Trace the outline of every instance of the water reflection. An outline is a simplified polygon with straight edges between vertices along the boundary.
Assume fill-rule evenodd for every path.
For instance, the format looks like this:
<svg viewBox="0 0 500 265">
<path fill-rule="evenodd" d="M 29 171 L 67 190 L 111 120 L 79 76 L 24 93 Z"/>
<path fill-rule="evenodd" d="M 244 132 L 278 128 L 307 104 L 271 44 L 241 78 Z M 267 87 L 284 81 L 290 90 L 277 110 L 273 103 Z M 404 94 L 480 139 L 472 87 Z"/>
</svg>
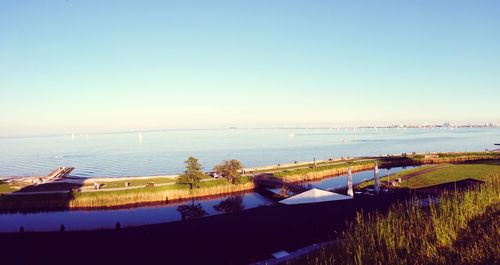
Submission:
<svg viewBox="0 0 500 265">
<path fill-rule="evenodd" d="M 247 209 L 274 204 L 273 201 L 255 192 L 249 192 L 236 195 L 224 196 L 217 198 L 198 200 L 188 202 L 170 203 L 165 205 L 149 206 L 126 209 L 84 210 L 58 211 L 25 213 L 4 213 L 0 214 L 0 232 L 15 232 L 19 231 L 21 226 L 27 231 L 57 231 L 63 223 L 67 231 L 114 228 L 118 221 L 124 227 L 163 223 L 195 218 L 202 216 L 208 216 L 222 214 L 233 211 Z"/>
<path fill-rule="evenodd" d="M 217 211 L 223 213 L 231 213 L 241 211 L 245 209 L 244 205 L 243 204 L 243 198 L 240 194 L 235 196 L 231 196 L 226 199 L 222 201 L 218 204 L 212 207 Z"/>
<path fill-rule="evenodd" d="M 201 203 L 196 203 L 196 205 L 194 200 L 189 204 L 181 205 L 177 207 L 177 211 L 181 214 L 181 219 L 184 220 L 195 219 L 203 217 L 209 214 L 203 209 Z"/>
<path fill-rule="evenodd" d="M 329 178 L 314 182 L 311 183 L 313 187 L 326 190 L 333 190 L 345 188 L 347 187 L 347 175 L 341 175 L 341 176 Z M 373 170 L 364 171 L 353 174 L 353 185 L 356 185 L 362 182 L 367 181 L 373 179 L 374 175 Z M 397 167 L 386 169 L 386 175 L 380 176 L 381 178 L 386 176 L 389 174 L 394 174 L 406 169 L 414 168 L 412 165 L 407 167 Z"/>
</svg>

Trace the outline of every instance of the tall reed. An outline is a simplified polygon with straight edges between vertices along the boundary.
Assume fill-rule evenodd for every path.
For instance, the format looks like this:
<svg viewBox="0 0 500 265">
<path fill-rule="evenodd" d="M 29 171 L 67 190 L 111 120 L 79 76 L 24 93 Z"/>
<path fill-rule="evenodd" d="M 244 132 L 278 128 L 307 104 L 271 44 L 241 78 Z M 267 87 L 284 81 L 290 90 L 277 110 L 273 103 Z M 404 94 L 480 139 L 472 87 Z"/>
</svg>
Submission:
<svg viewBox="0 0 500 265">
<path fill-rule="evenodd" d="M 114 207 L 128 205 L 148 203 L 159 202 L 165 202 L 196 198 L 233 193 L 243 191 L 252 190 L 256 187 L 253 182 L 245 182 L 247 183 L 234 185 L 229 183 L 192 189 L 192 190 L 184 188 L 169 189 L 164 187 L 156 187 L 137 189 L 132 190 L 103 192 L 81 193 L 76 194 L 74 198 L 69 203 L 69 208 L 97 208 Z"/>
<path fill-rule="evenodd" d="M 348 172 L 348 168 L 351 167 L 353 172 L 357 172 L 373 168 L 375 159 L 371 161 L 366 161 L 349 163 L 345 163 L 325 166 L 321 166 L 310 168 L 297 169 L 288 171 L 284 171 L 280 172 L 274 174 L 275 176 L 283 179 L 286 181 L 293 182 L 313 180 L 319 179 L 331 176 L 346 174 Z"/>
</svg>

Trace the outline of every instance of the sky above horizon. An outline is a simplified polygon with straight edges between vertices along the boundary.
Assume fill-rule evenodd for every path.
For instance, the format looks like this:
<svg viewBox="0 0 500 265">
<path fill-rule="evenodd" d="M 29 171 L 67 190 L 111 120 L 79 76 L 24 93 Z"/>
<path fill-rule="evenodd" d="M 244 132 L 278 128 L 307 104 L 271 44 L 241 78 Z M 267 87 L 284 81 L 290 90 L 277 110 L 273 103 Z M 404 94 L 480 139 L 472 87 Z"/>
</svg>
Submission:
<svg viewBox="0 0 500 265">
<path fill-rule="evenodd" d="M 0 1 L 0 136 L 35 134 L 188 128 L 323 126 L 442 123 L 469 123 L 500 122 L 500 1 L 273 1 L 99 1 L 95 0 L 23 1 Z"/>
</svg>

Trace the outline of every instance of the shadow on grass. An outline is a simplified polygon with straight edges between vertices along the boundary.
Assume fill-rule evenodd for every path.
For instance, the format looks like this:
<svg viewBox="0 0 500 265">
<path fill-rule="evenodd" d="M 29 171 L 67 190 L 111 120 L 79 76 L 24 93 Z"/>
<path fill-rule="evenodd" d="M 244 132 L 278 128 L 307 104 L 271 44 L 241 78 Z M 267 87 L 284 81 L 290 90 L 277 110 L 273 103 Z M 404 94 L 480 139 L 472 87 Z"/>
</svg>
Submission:
<svg viewBox="0 0 500 265">
<path fill-rule="evenodd" d="M 445 192 L 462 191 L 473 189 L 485 183 L 480 180 L 470 178 L 466 179 L 455 181 L 444 183 L 428 187 L 417 188 L 412 190 L 421 195 L 429 194 L 430 195 L 439 195 Z"/>
<path fill-rule="evenodd" d="M 469 161 L 463 162 L 457 164 L 476 164 L 491 165 L 500 166 L 500 160 L 495 160 L 489 159 L 487 160 Z"/>
<path fill-rule="evenodd" d="M 500 204 L 489 206 L 484 214 L 475 218 L 468 223 L 467 227 L 458 232 L 458 237 L 451 247 L 442 250 L 443 256 L 446 260 L 445 264 L 499 264 L 500 260 L 500 248 L 498 244 L 500 241 Z"/>
</svg>

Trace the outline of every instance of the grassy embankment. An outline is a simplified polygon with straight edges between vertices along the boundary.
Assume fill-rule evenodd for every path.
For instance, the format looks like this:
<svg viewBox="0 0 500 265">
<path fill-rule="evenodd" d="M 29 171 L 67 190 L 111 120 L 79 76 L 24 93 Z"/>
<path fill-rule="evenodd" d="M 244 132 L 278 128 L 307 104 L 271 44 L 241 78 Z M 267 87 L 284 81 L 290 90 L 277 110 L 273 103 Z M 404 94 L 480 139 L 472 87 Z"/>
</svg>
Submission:
<svg viewBox="0 0 500 265">
<path fill-rule="evenodd" d="M 14 196 L 0 196 L 0 210 L 23 210 L 46 209 L 108 208 L 113 207 L 137 205 L 152 203 L 169 202 L 179 200 L 219 195 L 249 190 L 255 189 L 254 184 L 248 177 L 243 177 L 240 184 L 231 184 L 226 180 L 219 180 L 200 182 L 200 187 L 190 190 L 187 185 L 176 184 L 172 185 L 140 188 L 136 189 L 113 191 L 81 192 L 69 192 L 65 194 L 22 195 Z"/>
<path fill-rule="evenodd" d="M 290 182 L 315 180 L 336 175 L 346 174 L 349 167 L 352 167 L 352 171 L 354 172 L 372 169 L 375 161 L 377 161 L 380 167 L 390 167 L 431 164 L 452 163 L 463 163 L 469 161 L 474 161 L 492 159 L 500 159 L 500 153 L 484 152 L 464 152 L 462 153 L 442 153 L 430 155 L 409 155 L 404 157 L 400 156 L 386 157 L 382 157 L 370 159 L 357 159 L 340 162 L 333 162 L 329 164 L 292 169 L 287 169 L 274 173 L 274 176 Z"/>
<path fill-rule="evenodd" d="M 158 177 L 156 178 L 151 178 L 133 179 L 127 180 L 109 181 L 103 182 L 104 186 L 102 187 L 103 189 L 114 188 L 118 188 L 125 187 L 125 183 L 127 182 L 129 183 L 129 187 L 137 187 L 146 185 L 146 184 L 151 182 L 155 184 L 155 185 L 159 184 L 174 183 L 176 182 L 176 179 L 170 178 Z"/>
<path fill-rule="evenodd" d="M 447 167 L 443 167 L 431 172 L 420 175 L 417 177 L 409 178 L 401 182 L 401 187 L 416 188 L 428 187 L 448 182 L 462 180 L 470 178 L 485 181 L 494 175 L 500 175 L 500 160 L 495 162 L 489 163 L 465 164 L 451 165 Z"/>
<path fill-rule="evenodd" d="M 347 173 L 349 167 L 351 167 L 353 172 L 361 171 L 373 168 L 375 160 L 381 163 L 381 160 L 373 159 L 367 159 L 369 160 L 357 161 L 355 160 L 347 162 L 341 162 L 333 164 L 317 166 L 315 167 L 311 166 L 311 167 L 295 169 L 290 170 L 286 169 L 282 171 L 274 173 L 274 176 L 290 182 L 301 181 L 305 181 L 318 179 L 323 178 L 329 176 L 339 175 Z"/>
<path fill-rule="evenodd" d="M 360 212 L 342 234 L 338 244 L 314 252 L 295 260 L 290 264 L 498 264 L 500 257 L 500 204 L 500 175 L 497 174 L 486 178 L 486 184 L 465 191 L 449 193 L 442 196 L 437 203 L 427 208 L 420 207 L 416 199 L 393 205 L 386 214 L 378 213 L 365 215 Z"/>
<path fill-rule="evenodd" d="M 466 179 L 475 179 L 485 181 L 494 175 L 500 175 L 500 161 L 497 160 L 493 161 L 478 161 L 473 163 L 463 164 L 448 164 L 440 166 L 431 165 L 398 172 L 398 173 L 389 176 L 390 181 L 400 177 L 402 180 L 400 187 L 407 188 L 420 188 L 427 187 L 449 182 L 458 181 Z M 362 188 L 374 185 L 373 179 L 359 184 L 356 188 Z M 387 181 L 387 177 L 383 177 L 379 180 L 384 185 Z M 408 177 L 414 175 L 414 177 Z"/>
<path fill-rule="evenodd" d="M 69 208 L 76 208 L 101 207 L 112 207 L 124 205 L 129 205 L 154 202 L 164 202 L 203 197 L 226 194 L 236 192 L 251 190 L 255 188 L 253 182 L 247 177 L 242 177 L 242 182 L 239 184 L 230 184 L 227 180 L 223 179 L 203 182 L 200 182 L 200 187 L 190 190 L 187 185 L 176 184 L 172 185 L 129 190 L 115 191 L 90 192 L 84 193 L 75 193 L 74 199 L 70 201 Z"/>
<path fill-rule="evenodd" d="M 72 189 L 93 189 L 93 183 L 92 179 L 88 180 L 82 179 L 82 183 L 53 182 L 45 183 L 38 185 L 32 185 L 29 183 L 18 182 L 10 183 L 2 183 L 0 180 L 0 194 L 6 194 L 17 191 L 28 192 L 57 191 L 64 191 Z M 101 185 L 101 189 L 103 190 L 115 188 L 124 188 L 127 181 L 130 187 L 144 187 L 148 183 L 153 183 L 156 185 L 172 184 L 176 182 L 176 178 L 158 177 L 152 178 L 135 178 L 115 180 L 109 179 L 102 179 L 97 181 Z"/>
</svg>

